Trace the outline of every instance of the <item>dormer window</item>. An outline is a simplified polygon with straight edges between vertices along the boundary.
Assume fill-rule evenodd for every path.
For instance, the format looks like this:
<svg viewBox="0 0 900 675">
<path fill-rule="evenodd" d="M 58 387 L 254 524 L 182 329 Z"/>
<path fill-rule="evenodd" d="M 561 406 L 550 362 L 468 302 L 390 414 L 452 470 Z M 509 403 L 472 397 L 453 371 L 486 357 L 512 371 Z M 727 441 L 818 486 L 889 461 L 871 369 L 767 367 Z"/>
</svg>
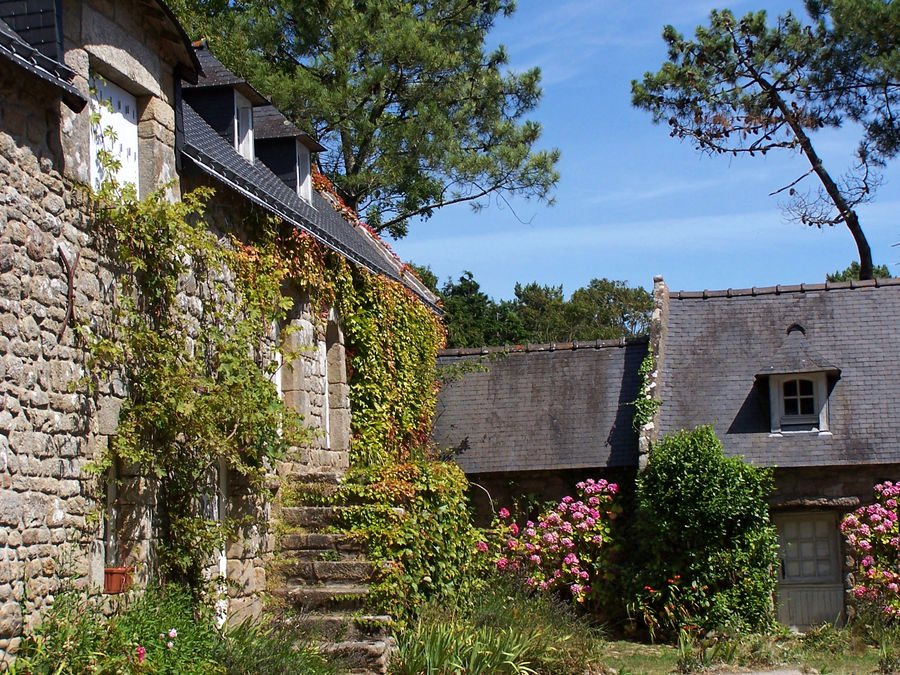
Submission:
<svg viewBox="0 0 900 675">
<path fill-rule="evenodd" d="M 253 113 L 253 107 L 250 101 L 244 96 L 235 90 L 234 95 L 235 119 L 235 136 L 234 143 L 236 151 L 250 162 L 254 161 Z"/>
<path fill-rule="evenodd" d="M 768 379 L 771 421 L 771 431 L 773 435 L 801 432 L 828 432 L 828 406 L 829 384 L 840 377 L 840 369 L 829 359 L 818 353 L 808 340 L 806 329 L 795 322 L 787 328 L 783 342 L 779 349 L 771 355 L 756 377 Z"/>
<path fill-rule="evenodd" d="M 827 402 L 827 381 L 825 372 L 779 375 L 770 377 L 770 399 L 772 414 L 772 433 L 801 432 L 815 432 L 826 431 L 828 427 Z"/>
<path fill-rule="evenodd" d="M 296 141 L 297 159 L 297 191 L 299 196 L 309 204 L 312 200 L 312 187 L 309 149 L 299 141 Z"/>
</svg>

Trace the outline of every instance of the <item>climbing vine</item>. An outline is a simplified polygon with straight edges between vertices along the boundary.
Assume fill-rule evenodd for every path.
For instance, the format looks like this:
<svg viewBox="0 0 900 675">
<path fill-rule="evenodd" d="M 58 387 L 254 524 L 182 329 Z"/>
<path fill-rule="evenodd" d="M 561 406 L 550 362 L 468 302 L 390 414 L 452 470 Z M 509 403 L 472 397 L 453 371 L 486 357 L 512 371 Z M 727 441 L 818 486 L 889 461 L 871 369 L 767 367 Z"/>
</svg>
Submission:
<svg viewBox="0 0 900 675">
<path fill-rule="evenodd" d="M 108 450 L 94 459 L 92 471 L 107 476 L 113 466 L 129 466 L 157 505 L 160 569 L 165 577 L 199 586 L 206 566 L 235 523 L 211 513 L 218 496 L 215 473 L 223 467 L 231 474 L 241 476 L 251 490 L 262 495 L 266 470 L 289 449 L 310 440 L 299 419 L 283 406 L 273 382 L 277 367 L 272 325 L 284 321 L 292 304 L 287 288 L 308 299 L 324 323 L 329 308 L 338 311 L 345 336 L 352 416 L 351 462 L 356 468 L 382 468 L 424 461 L 437 391 L 434 364 L 445 335 L 439 318 L 404 285 L 362 269 L 290 225 L 252 217 L 239 224 L 253 245 L 232 234 L 217 238 L 204 211 L 213 191 L 203 187 L 171 203 L 162 189 L 139 201 L 133 186 L 115 183 L 116 158 L 101 150 L 107 178 L 92 196 L 98 242 L 118 270 L 114 314 L 108 322 L 84 322 L 77 328 L 89 358 L 87 384 L 100 398 L 118 381 L 125 391 L 116 433 Z M 315 185 L 342 215 L 359 225 L 320 174 L 314 175 Z"/>
<path fill-rule="evenodd" d="M 111 321 L 82 323 L 78 331 L 88 353 L 88 386 L 101 394 L 111 382 L 121 382 L 125 392 L 117 429 L 108 450 L 94 460 L 92 470 L 104 476 L 114 464 L 131 467 L 157 507 L 160 570 L 165 578 L 201 585 L 204 569 L 233 524 L 210 511 L 218 496 L 215 474 L 222 467 L 261 490 L 267 461 L 273 461 L 305 437 L 298 419 L 283 406 L 271 378 L 276 368 L 269 326 L 284 316 L 289 304 L 279 290 L 285 273 L 275 255 L 273 239 L 254 248 L 232 237 L 223 243 L 212 234 L 203 218 L 204 207 L 213 192 L 200 188 L 171 203 L 162 189 L 139 201 L 133 187 L 107 179 L 93 196 L 95 230 L 101 247 L 117 269 L 118 286 Z"/>
<path fill-rule="evenodd" d="M 351 466 L 382 466 L 424 458 L 438 390 L 435 368 L 437 353 L 445 341 L 445 331 L 439 318 L 404 285 L 350 264 L 341 256 L 327 249 L 310 236 L 293 229 L 280 238 L 280 249 L 287 277 L 323 311 L 332 306 L 339 311 L 347 350 L 352 420 Z M 329 197 L 336 210 L 352 221 L 357 221 L 354 213 L 339 200 L 324 177 L 315 171 L 313 177 L 315 188 Z"/>
<path fill-rule="evenodd" d="M 638 372 L 640 384 L 639 396 L 631 404 L 635 409 L 633 420 L 634 429 L 639 431 L 652 420 L 662 403 L 660 399 L 654 397 L 652 391 L 652 383 L 651 374 L 656 366 L 656 358 L 649 351 L 640 364 Z"/>
</svg>

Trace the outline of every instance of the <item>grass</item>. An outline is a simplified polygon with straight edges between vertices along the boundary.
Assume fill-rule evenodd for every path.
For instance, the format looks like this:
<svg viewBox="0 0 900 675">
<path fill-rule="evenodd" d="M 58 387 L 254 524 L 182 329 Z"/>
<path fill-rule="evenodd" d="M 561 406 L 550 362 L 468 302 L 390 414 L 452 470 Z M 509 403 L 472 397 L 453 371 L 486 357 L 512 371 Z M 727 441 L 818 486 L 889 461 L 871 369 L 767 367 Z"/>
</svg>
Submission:
<svg viewBox="0 0 900 675">
<path fill-rule="evenodd" d="M 626 640 L 607 641 L 599 651 L 598 657 L 607 673 L 614 671 L 620 675 L 669 675 L 673 673 L 696 672 L 702 669 L 722 673 L 756 670 L 794 669 L 802 672 L 835 675 L 857 675 L 900 672 L 900 660 L 894 655 L 900 655 L 900 643 L 887 643 L 883 646 L 875 645 L 861 637 L 857 630 L 825 628 L 810 631 L 805 636 L 785 634 L 777 635 L 748 634 L 737 636 L 719 636 L 697 641 L 692 645 L 694 659 L 685 659 L 684 646 L 663 644 L 652 645 Z"/>
<path fill-rule="evenodd" d="M 545 596 L 530 595 L 504 577 L 497 577 L 471 603 L 464 599 L 457 603 L 433 602 L 419 609 L 417 622 L 398 634 L 399 654 L 392 671 L 397 675 L 497 675 L 502 674 L 581 675 L 600 663 L 597 655 L 603 641 L 600 631 L 575 614 L 567 604 Z"/>
<path fill-rule="evenodd" d="M 602 631 L 571 612 L 570 608 L 538 595 L 529 596 L 498 582 L 469 604 L 453 606 L 437 603 L 423 607 L 418 622 L 399 634 L 400 654 L 394 665 L 394 675 L 432 675 L 506 673 L 561 675 L 665 675 L 701 672 L 732 673 L 786 669 L 823 675 L 856 675 L 900 673 L 900 629 L 863 621 L 842 629 L 825 626 L 802 635 L 788 633 L 786 629 L 769 634 L 721 633 L 698 636 L 683 632 L 677 644 L 647 644 L 632 640 L 606 639 Z"/>
</svg>

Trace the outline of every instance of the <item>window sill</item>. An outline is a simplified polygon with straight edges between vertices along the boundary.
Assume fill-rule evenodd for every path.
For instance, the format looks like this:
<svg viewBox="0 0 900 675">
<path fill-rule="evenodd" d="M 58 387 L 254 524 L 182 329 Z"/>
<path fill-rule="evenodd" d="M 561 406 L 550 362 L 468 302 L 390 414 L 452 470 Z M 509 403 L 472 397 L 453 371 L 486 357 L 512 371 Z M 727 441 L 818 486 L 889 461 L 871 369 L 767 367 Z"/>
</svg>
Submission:
<svg viewBox="0 0 900 675">
<path fill-rule="evenodd" d="M 833 436 L 832 432 L 825 430 L 819 430 L 815 429 L 813 430 L 779 431 L 773 431 L 769 433 L 769 438 L 779 438 L 801 436 L 809 436 L 816 435 L 814 436 L 828 437 Z"/>
</svg>

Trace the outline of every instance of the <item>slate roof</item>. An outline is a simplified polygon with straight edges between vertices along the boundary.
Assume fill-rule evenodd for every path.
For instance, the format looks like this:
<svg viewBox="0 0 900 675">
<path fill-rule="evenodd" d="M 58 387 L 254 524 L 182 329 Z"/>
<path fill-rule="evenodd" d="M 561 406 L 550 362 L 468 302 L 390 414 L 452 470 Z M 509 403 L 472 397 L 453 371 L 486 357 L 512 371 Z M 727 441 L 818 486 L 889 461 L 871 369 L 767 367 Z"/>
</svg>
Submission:
<svg viewBox="0 0 900 675">
<path fill-rule="evenodd" d="M 665 352 L 662 366 L 660 396 L 662 400 L 660 433 L 712 423 L 728 454 L 760 465 L 791 467 L 892 463 L 900 460 L 900 292 L 900 279 L 820 284 L 721 291 L 670 293 Z M 840 369 L 830 377 L 829 434 L 801 433 L 771 435 L 767 373 L 783 372 L 793 364 L 800 368 Z M 795 329 L 789 336 L 788 329 L 795 324 L 803 327 L 805 334 Z"/>
<path fill-rule="evenodd" d="M 0 57 L 7 60 L 55 86 L 62 91 L 63 101 L 74 111 L 80 111 L 87 102 L 86 96 L 79 91 L 71 82 L 75 75 L 73 71 L 57 61 L 45 55 L 20 37 L 6 22 L 0 19 Z"/>
<path fill-rule="evenodd" d="M 37 50 L 52 60 L 60 62 L 62 58 L 60 33 L 61 29 L 57 0 L 2 0 L 0 4 L 0 18 L 21 38 Z"/>
<path fill-rule="evenodd" d="M 295 137 L 313 152 L 320 152 L 326 149 L 306 133 L 290 122 L 278 109 L 271 105 L 253 107 L 254 138 L 258 140 Z"/>
<path fill-rule="evenodd" d="M 526 471 L 633 466 L 637 464 L 637 436 L 632 426 L 633 408 L 627 404 L 637 398 L 639 385 L 638 368 L 647 351 L 646 338 L 611 341 L 583 342 L 571 344 L 442 351 L 438 361 L 441 366 L 480 361 L 485 370 L 477 369 L 444 386 L 439 395 L 433 437 L 440 448 L 468 447 L 456 460 L 468 474 L 508 471 Z"/>
<path fill-rule="evenodd" d="M 231 72 L 209 51 L 206 40 L 195 42 L 193 51 L 202 69 L 202 73 L 197 79 L 196 83 L 184 83 L 183 87 L 186 89 L 195 88 L 199 89 L 217 87 L 234 87 L 249 99 L 254 106 L 267 104 L 268 100 L 244 80 Z"/>
<path fill-rule="evenodd" d="M 805 329 L 796 323 L 788 327 L 780 347 L 763 361 L 763 365 L 758 374 L 762 376 L 785 374 L 797 374 L 804 373 L 825 372 L 833 376 L 840 375 L 840 369 L 827 358 L 820 354 L 810 345 L 805 333 Z"/>
</svg>

